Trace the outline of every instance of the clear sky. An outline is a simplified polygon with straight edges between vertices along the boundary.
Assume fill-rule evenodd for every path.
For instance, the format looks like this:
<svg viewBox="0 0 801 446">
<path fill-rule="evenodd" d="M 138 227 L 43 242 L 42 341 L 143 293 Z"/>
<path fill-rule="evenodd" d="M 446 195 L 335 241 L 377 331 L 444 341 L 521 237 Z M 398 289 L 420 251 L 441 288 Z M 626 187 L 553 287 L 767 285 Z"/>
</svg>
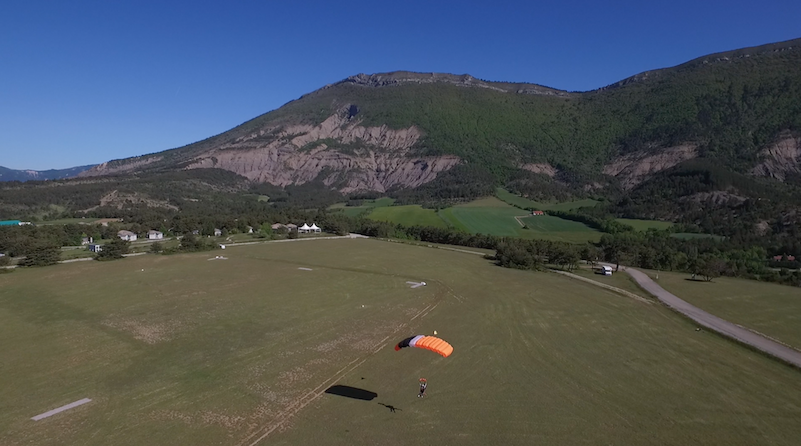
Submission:
<svg viewBox="0 0 801 446">
<path fill-rule="evenodd" d="M 4 1 L 0 5 L 0 166 L 40 170 L 96 163 L 178 147 L 222 132 L 313 90 L 355 74 L 402 70 L 467 74 L 486 80 L 531 82 L 572 91 L 598 88 L 643 71 L 675 65 L 706 54 L 801 37 L 801 1 L 722 1 L 714 0 L 676 1 L 472 1 L 409 0 L 388 2 L 298 1 L 146 1 L 44 1 Z"/>
</svg>

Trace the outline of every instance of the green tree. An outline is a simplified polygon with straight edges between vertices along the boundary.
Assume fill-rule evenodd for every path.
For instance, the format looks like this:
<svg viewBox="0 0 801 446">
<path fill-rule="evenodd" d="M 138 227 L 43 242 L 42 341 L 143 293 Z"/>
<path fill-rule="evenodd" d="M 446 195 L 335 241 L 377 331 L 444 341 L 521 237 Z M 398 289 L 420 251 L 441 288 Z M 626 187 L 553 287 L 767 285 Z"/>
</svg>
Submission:
<svg viewBox="0 0 801 446">
<path fill-rule="evenodd" d="M 259 231 L 260 235 L 266 238 L 272 239 L 274 237 L 274 233 L 270 223 L 263 223 L 260 228 Z"/>
<path fill-rule="evenodd" d="M 162 252 L 164 248 L 162 243 L 160 242 L 155 242 L 151 244 L 149 251 L 152 253 L 157 254 Z"/>
<path fill-rule="evenodd" d="M 202 237 L 198 237 L 191 233 L 186 233 L 182 238 L 180 242 L 179 250 L 188 252 L 203 251 L 212 249 L 212 245 L 208 244 Z"/>
<path fill-rule="evenodd" d="M 59 246 L 50 244 L 42 244 L 44 245 L 39 245 L 33 248 L 20 263 L 20 265 L 28 267 L 33 266 L 44 266 L 56 264 L 60 260 L 61 250 Z"/>
<path fill-rule="evenodd" d="M 703 277 L 705 281 L 710 282 L 715 278 L 720 277 L 725 270 L 726 264 L 724 260 L 717 256 L 712 254 L 704 254 L 699 260 L 698 271 Z"/>
<path fill-rule="evenodd" d="M 96 255 L 96 259 L 101 261 L 118 259 L 123 258 L 123 255 L 128 253 L 130 249 L 130 242 L 119 238 L 116 238 L 102 247 L 102 250 Z"/>
</svg>

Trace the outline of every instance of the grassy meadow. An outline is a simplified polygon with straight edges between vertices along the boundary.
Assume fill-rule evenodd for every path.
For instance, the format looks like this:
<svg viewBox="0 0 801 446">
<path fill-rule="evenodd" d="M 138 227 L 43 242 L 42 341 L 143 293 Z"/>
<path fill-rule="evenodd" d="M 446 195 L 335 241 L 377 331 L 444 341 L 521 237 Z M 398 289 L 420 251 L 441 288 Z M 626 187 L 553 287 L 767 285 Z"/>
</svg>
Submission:
<svg viewBox="0 0 801 446">
<path fill-rule="evenodd" d="M 566 202 L 541 202 L 533 200 L 517 195 L 502 188 L 496 188 L 496 194 L 497 198 L 511 205 L 523 208 L 534 208 L 545 211 L 551 210 L 556 211 L 568 211 L 582 207 L 593 207 L 600 202 L 592 199 L 585 199 Z"/>
<path fill-rule="evenodd" d="M 418 205 L 405 205 L 403 206 L 394 206 L 376 207 L 369 213 L 368 218 L 379 221 L 387 221 L 408 226 L 418 225 L 422 226 L 447 227 L 445 221 L 437 215 L 436 211 L 432 209 L 425 209 Z"/>
<path fill-rule="evenodd" d="M 514 207 L 494 197 L 489 197 L 465 204 L 456 206 L 439 211 L 440 217 L 454 227 L 473 233 L 480 233 L 501 236 L 574 242 L 579 243 L 599 240 L 601 233 L 581 223 L 546 215 L 540 216 L 529 216 L 528 212 Z"/>
<path fill-rule="evenodd" d="M 659 272 L 659 284 L 667 290 L 696 306 L 720 317 L 776 339 L 801 351 L 801 288 L 742 279 L 721 277 L 709 282 L 688 280 L 689 274 Z M 653 271 L 648 271 L 651 278 L 655 276 Z"/>
<path fill-rule="evenodd" d="M 650 229 L 663 230 L 669 229 L 674 223 L 664 221 L 652 220 L 633 219 L 621 218 L 617 218 L 616 221 L 625 224 L 634 228 L 635 230 L 645 232 Z"/>
<path fill-rule="evenodd" d="M 668 444 L 795 445 L 801 434 L 801 382 L 798 371 L 715 335 L 694 331 L 694 325 L 658 304 L 647 304 L 554 274 L 502 269 L 476 255 L 362 238 L 248 245 L 215 252 L 168 256 L 145 255 L 112 262 L 84 262 L 16 271 L 0 278 L 0 444 L 81 445 L 221 444 L 240 445 L 460 444 L 473 445 L 500 444 L 664 445 Z M 456 348 L 448 359 L 419 349 L 392 350 L 392 345 L 405 336 L 435 331 Z M 323 392 L 334 384 L 376 393 L 373 400 L 360 400 Z M 36 422 L 30 417 L 84 397 L 93 402 Z M 418 377 L 429 379 L 428 397 L 416 398 Z M 422 280 L 429 285 L 413 289 L 405 282 Z M 208 260 L 223 253 L 228 260 Z"/>
<path fill-rule="evenodd" d="M 388 197 L 385 197 L 373 200 L 365 200 L 361 206 L 347 206 L 346 203 L 339 203 L 329 207 L 330 210 L 339 210 L 349 217 L 355 217 L 364 214 L 368 214 L 377 208 L 392 206 L 394 199 Z"/>
<path fill-rule="evenodd" d="M 710 234 L 694 233 L 674 233 L 670 235 L 676 238 L 683 239 L 688 240 L 686 239 L 707 238 L 713 238 L 717 240 L 722 240 L 726 237 L 715 235 Z"/>
</svg>

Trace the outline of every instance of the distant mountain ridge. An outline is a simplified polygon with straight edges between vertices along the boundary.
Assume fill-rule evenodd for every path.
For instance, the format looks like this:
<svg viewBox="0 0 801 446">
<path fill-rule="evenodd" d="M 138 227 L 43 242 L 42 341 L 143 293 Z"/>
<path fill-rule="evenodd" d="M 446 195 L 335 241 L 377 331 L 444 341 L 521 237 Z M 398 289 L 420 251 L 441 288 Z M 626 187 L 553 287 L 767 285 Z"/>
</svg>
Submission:
<svg viewBox="0 0 801 446">
<path fill-rule="evenodd" d="M 80 173 L 95 167 L 95 165 L 86 165 L 63 169 L 54 169 L 38 171 L 34 170 L 20 170 L 12 169 L 0 166 L 0 181 L 37 181 L 61 179 L 76 177 Z"/>
<path fill-rule="evenodd" d="M 743 174 L 782 179 L 801 170 L 801 150 L 797 143 L 801 130 L 801 38 L 795 40 L 702 56 L 677 66 L 645 72 L 600 89 L 586 92 L 568 92 L 531 83 L 485 81 L 466 74 L 399 72 L 355 75 L 325 86 L 221 134 L 180 148 L 103 163 L 80 174 L 85 177 L 204 168 L 225 169 L 256 182 L 281 186 L 305 184 L 316 181 L 344 193 L 363 191 L 382 192 L 419 187 L 454 169 L 462 176 L 486 173 L 500 183 L 521 175 L 538 175 L 516 189 L 534 193 L 544 181 L 573 185 L 589 190 L 620 186 L 628 191 L 663 171 L 696 158 L 706 158 Z"/>
</svg>

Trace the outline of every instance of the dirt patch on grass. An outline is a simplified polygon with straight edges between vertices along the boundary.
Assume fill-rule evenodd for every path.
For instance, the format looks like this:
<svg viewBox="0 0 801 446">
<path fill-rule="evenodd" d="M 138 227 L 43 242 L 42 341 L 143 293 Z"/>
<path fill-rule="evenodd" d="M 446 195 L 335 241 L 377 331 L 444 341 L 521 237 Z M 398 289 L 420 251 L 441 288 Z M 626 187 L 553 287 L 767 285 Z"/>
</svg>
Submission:
<svg viewBox="0 0 801 446">
<path fill-rule="evenodd" d="M 179 421 L 191 426 L 220 426 L 231 431 L 241 428 L 246 419 L 241 416 L 234 416 L 222 413 L 210 411 L 202 411 L 191 414 L 174 410 L 161 410 L 152 413 L 151 416 L 154 420 L 165 421 Z"/>
<path fill-rule="evenodd" d="M 173 321 L 169 323 L 157 323 L 134 319 L 114 319 L 104 321 L 102 324 L 108 327 L 128 333 L 135 339 L 150 344 L 154 344 L 172 339 L 182 324 L 179 322 Z"/>
</svg>

